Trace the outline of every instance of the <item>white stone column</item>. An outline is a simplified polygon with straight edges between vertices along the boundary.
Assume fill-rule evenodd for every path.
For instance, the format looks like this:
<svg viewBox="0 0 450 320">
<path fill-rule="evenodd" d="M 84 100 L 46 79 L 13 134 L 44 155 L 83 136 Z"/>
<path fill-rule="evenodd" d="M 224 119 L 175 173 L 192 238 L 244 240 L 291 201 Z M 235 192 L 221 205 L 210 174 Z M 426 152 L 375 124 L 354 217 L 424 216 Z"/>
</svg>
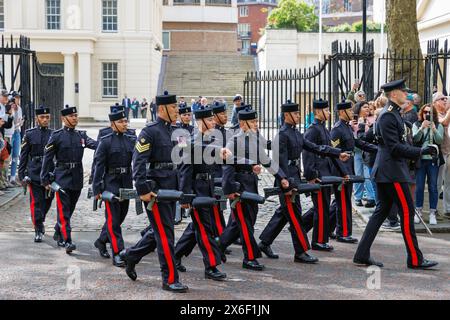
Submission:
<svg viewBox="0 0 450 320">
<path fill-rule="evenodd" d="M 78 53 L 78 73 L 79 89 L 78 98 L 79 104 L 78 109 L 78 113 L 80 117 L 90 117 L 91 88 L 91 53 Z"/>
<path fill-rule="evenodd" d="M 64 105 L 74 106 L 75 102 L 75 53 L 69 53 L 63 52 L 64 58 Z"/>
</svg>

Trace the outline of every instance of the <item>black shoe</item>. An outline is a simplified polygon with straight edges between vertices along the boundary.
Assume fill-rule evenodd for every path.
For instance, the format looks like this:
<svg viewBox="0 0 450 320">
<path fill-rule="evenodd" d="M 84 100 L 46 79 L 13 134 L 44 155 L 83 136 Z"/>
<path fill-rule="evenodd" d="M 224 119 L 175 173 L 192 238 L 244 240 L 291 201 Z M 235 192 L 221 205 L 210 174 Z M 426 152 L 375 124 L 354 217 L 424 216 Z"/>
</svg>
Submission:
<svg viewBox="0 0 450 320">
<path fill-rule="evenodd" d="M 242 243 L 240 239 L 241 238 L 238 239 L 232 243 L 235 245 L 242 245 Z"/>
<path fill-rule="evenodd" d="M 39 231 L 35 231 L 35 235 L 34 242 L 37 243 L 41 243 L 43 239 L 43 234 Z"/>
<path fill-rule="evenodd" d="M 243 268 L 252 270 L 257 271 L 263 271 L 265 268 L 265 266 L 261 264 L 255 259 L 256 260 L 243 260 Z"/>
<path fill-rule="evenodd" d="M 44 224 L 41 224 L 39 228 L 39 229 L 43 236 L 44 234 L 45 236 L 45 228 Z"/>
<path fill-rule="evenodd" d="M 409 265 L 408 263 L 408 268 L 415 269 L 428 269 L 433 267 L 439 264 L 437 263 L 439 262 L 423 259 L 422 263 L 417 266 Z"/>
<path fill-rule="evenodd" d="M 370 257 L 367 259 L 361 259 L 354 257 L 353 261 L 355 264 L 369 266 L 374 265 L 381 268 L 384 266 L 383 263 L 374 260 Z"/>
<path fill-rule="evenodd" d="M 372 208 L 376 206 L 376 202 L 373 200 L 368 200 L 365 205 L 365 208 Z"/>
<path fill-rule="evenodd" d="M 278 255 L 273 252 L 270 246 L 271 245 L 266 245 L 262 242 L 260 242 L 258 246 L 259 248 L 268 258 L 273 259 L 278 259 L 279 257 Z"/>
<path fill-rule="evenodd" d="M 114 266 L 122 268 L 126 266 L 126 262 L 119 256 L 121 255 L 114 255 L 112 261 L 113 259 L 113 264 Z"/>
<path fill-rule="evenodd" d="M 232 251 L 231 249 L 225 249 L 224 252 L 224 254 L 229 255 L 233 252 Z"/>
<path fill-rule="evenodd" d="M 174 225 L 178 225 L 181 224 L 182 220 L 181 219 L 179 220 L 174 220 Z"/>
<path fill-rule="evenodd" d="M 334 232 L 329 235 L 330 239 L 336 240 L 337 237 L 335 233 Z"/>
<path fill-rule="evenodd" d="M 66 253 L 69 254 L 73 252 L 75 249 L 76 251 L 76 245 L 70 242 L 66 242 L 65 245 Z"/>
<path fill-rule="evenodd" d="M 106 244 L 101 241 L 99 240 L 101 239 L 97 239 L 94 244 L 94 245 L 99 251 L 100 256 L 104 258 L 109 259 L 111 257 L 107 250 L 106 245 Z"/>
<path fill-rule="evenodd" d="M 443 192 L 441 192 L 439 196 L 439 199 L 443 200 Z"/>
<path fill-rule="evenodd" d="M 294 257 L 294 262 L 304 263 L 311 264 L 317 263 L 319 260 L 319 259 L 305 252 L 297 256 L 296 254 Z"/>
<path fill-rule="evenodd" d="M 185 293 L 188 291 L 188 287 L 178 282 L 177 283 L 169 284 L 163 283 L 162 288 L 164 290 L 173 292 L 178 293 Z"/>
<path fill-rule="evenodd" d="M 327 243 L 322 244 L 320 243 L 312 243 L 312 249 L 314 250 L 323 251 L 327 251 L 329 252 L 334 250 L 333 246 L 332 246 Z"/>
<path fill-rule="evenodd" d="M 186 272 L 186 267 L 181 263 L 181 259 L 175 258 L 175 263 L 176 267 L 179 272 Z"/>
<path fill-rule="evenodd" d="M 352 236 L 344 237 L 338 236 L 337 239 L 338 242 L 347 243 L 353 244 L 358 243 L 358 239 L 351 237 Z"/>
<path fill-rule="evenodd" d="M 364 205 L 362 201 L 363 200 L 355 200 L 355 202 L 356 206 L 361 207 L 365 206 Z"/>
<path fill-rule="evenodd" d="M 211 279 L 217 281 L 221 281 L 225 280 L 227 276 L 226 274 L 221 272 L 215 267 L 211 268 L 209 268 L 205 269 L 205 278 L 207 279 Z"/>
<path fill-rule="evenodd" d="M 126 266 L 125 270 L 127 275 L 131 280 L 136 281 L 137 277 L 137 274 L 135 270 L 135 263 L 132 262 L 128 259 L 125 248 L 124 250 L 123 250 L 119 253 L 119 257 L 124 261 L 125 261 Z"/>
</svg>

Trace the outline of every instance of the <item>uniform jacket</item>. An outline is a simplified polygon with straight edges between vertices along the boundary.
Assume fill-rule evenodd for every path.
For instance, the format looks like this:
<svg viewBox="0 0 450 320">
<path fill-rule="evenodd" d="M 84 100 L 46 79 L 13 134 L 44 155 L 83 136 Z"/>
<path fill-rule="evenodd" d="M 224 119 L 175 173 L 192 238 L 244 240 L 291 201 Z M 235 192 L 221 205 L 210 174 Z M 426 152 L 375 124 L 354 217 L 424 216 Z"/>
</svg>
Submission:
<svg viewBox="0 0 450 320">
<path fill-rule="evenodd" d="M 27 176 L 35 183 L 40 184 L 40 173 L 42 168 L 45 145 L 46 146 L 53 131 L 48 128 L 38 126 L 32 129 L 26 130 L 21 147 L 20 160 L 18 169 L 19 179 L 22 180 Z M 50 171 L 53 172 L 54 168 L 54 164 L 50 162 Z"/>
</svg>

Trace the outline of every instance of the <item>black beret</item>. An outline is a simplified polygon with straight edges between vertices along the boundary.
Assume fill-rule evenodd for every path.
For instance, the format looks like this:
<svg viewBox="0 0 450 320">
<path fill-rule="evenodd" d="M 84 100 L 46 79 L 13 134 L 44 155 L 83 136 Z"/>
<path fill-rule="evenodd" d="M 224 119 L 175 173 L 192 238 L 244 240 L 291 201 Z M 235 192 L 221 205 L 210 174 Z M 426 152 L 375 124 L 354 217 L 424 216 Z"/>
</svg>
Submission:
<svg viewBox="0 0 450 320">
<path fill-rule="evenodd" d="M 119 105 L 119 103 L 117 103 L 113 106 L 110 106 L 110 113 L 114 113 L 122 111 L 125 111 L 125 107 L 123 105 Z"/>
<path fill-rule="evenodd" d="M 39 107 L 35 109 L 35 114 L 36 116 L 41 115 L 50 114 L 50 109 L 46 107 L 41 105 L 40 107 L 39 105 Z"/>
<path fill-rule="evenodd" d="M 213 116 L 213 110 L 209 106 L 203 107 L 205 106 L 200 106 L 200 108 L 194 111 L 195 119 L 201 119 L 208 118 Z"/>
<path fill-rule="evenodd" d="M 190 113 L 192 112 L 192 108 L 188 106 L 184 103 L 185 104 L 180 104 L 179 109 L 179 114 L 183 114 Z"/>
<path fill-rule="evenodd" d="M 233 102 L 240 100 L 242 100 L 242 97 L 238 95 L 233 98 Z"/>
<path fill-rule="evenodd" d="M 216 101 L 212 107 L 214 115 L 215 114 L 221 113 L 226 111 L 226 105 L 223 103 L 219 103 L 221 102 Z"/>
<path fill-rule="evenodd" d="M 328 101 L 326 100 L 320 99 L 318 100 L 313 100 L 313 109 L 324 109 L 329 107 Z"/>
<path fill-rule="evenodd" d="M 392 81 L 381 86 L 381 88 L 385 93 L 390 92 L 397 89 L 406 91 L 407 89 L 405 82 L 405 79 L 402 79 L 398 80 Z"/>
<path fill-rule="evenodd" d="M 176 95 L 169 95 L 167 91 L 165 91 L 163 95 L 156 96 L 156 105 L 161 106 L 159 105 L 163 105 L 176 104 L 177 102 Z"/>
<path fill-rule="evenodd" d="M 287 102 L 283 104 L 282 103 L 281 110 L 283 112 L 295 112 L 299 111 L 299 105 L 295 103 L 291 102 L 291 100 L 287 100 Z"/>
<path fill-rule="evenodd" d="M 61 111 L 61 115 L 63 116 L 67 116 L 72 114 L 77 113 L 77 111 L 76 107 L 69 107 L 69 105 L 66 105 Z"/>
<path fill-rule="evenodd" d="M 251 105 L 246 105 L 242 110 L 238 112 L 238 116 L 239 120 L 252 120 L 257 118 L 257 113 L 255 109 L 254 111 Z"/>
<path fill-rule="evenodd" d="M 112 121 L 116 121 L 126 118 L 126 115 L 124 111 L 120 111 L 113 113 L 109 114 L 109 120 Z"/>
<path fill-rule="evenodd" d="M 338 111 L 339 110 L 344 110 L 352 108 L 352 103 L 349 101 L 343 101 L 341 102 L 336 105 Z"/>
</svg>

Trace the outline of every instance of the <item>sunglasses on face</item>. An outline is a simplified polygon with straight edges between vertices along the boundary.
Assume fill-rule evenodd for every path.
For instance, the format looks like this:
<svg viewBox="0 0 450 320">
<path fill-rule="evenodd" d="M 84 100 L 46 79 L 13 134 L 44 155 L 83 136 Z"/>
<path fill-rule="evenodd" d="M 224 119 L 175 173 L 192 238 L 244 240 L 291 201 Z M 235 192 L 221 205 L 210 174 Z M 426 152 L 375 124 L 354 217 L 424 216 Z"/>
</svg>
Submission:
<svg viewBox="0 0 450 320">
<path fill-rule="evenodd" d="M 448 98 L 444 97 L 440 99 L 438 100 L 440 101 L 447 101 L 447 99 Z"/>
</svg>

